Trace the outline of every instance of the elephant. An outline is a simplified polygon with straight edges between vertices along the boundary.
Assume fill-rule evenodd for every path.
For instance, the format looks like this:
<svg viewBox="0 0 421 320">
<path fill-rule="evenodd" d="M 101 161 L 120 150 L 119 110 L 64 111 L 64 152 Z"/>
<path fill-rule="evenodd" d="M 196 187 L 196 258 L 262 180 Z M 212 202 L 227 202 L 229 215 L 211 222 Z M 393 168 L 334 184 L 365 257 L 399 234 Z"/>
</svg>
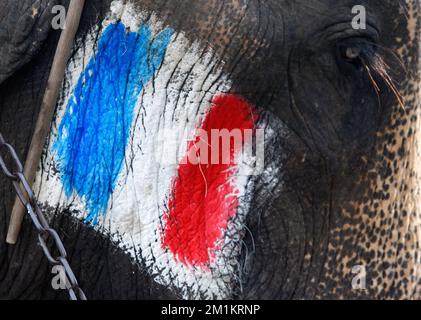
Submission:
<svg viewBox="0 0 421 320">
<path fill-rule="evenodd" d="M 265 0 L 104 0 L 87 0 L 33 187 L 45 215 L 59 234 L 69 254 L 69 261 L 88 299 L 421 299 L 421 273 L 420 142 L 420 53 L 421 3 L 417 0 Z M 0 131 L 24 161 L 26 157 L 60 33 L 52 25 L 55 6 L 68 6 L 69 0 L 0 0 Z M 0 241 L 0 299 L 67 299 L 66 291 L 52 288 L 53 271 L 37 245 L 36 231 L 26 218 L 16 246 Z M 264 137 L 253 158 L 264 158 L 262 167 L 244 162 L 246 139 L 238 146 L 228 146 L 228 162 L 196 163 L 185 161 L 203 139 L 199 132 L 210 134 L 214 131 L 251 133 L 251 140 Z M 10 180 L 0 177 L 0 239 L 5 239 L 15 195 Z M 365 26 L 355 27 L 355 5 L 366 10 Z M 200 155 L 217 150 L 206 144 L 200 147 Z"/>
</svg>

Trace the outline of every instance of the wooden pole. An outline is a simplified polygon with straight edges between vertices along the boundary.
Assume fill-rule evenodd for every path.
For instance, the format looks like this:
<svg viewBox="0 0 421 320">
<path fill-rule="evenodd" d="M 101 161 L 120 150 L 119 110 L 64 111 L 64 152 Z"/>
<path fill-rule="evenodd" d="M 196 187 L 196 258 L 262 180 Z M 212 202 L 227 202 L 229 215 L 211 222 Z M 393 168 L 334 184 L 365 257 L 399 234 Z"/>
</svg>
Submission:
<svg viewBox="0 0 421 320">
<path fill-rule="evenodd" d="M 49 131 L 57 101 L 67 65 L 69 59 L 71 54 L 76 33 L 78 29 L 85 2 L 85 0 L 71 0 L 69 6 L 66 18 L 65 26 L 61 34 L 55 54 L 47 85 L 32 139 L 25 164 L 24 173 L 31 186 L 34 181 L 45 143 Z M 19 235 L 22 223 L 26 210 L 17 197 L 16 197 L 11 216 L 6 242 L 10 244 L 15 244 Z"/>
</svg>

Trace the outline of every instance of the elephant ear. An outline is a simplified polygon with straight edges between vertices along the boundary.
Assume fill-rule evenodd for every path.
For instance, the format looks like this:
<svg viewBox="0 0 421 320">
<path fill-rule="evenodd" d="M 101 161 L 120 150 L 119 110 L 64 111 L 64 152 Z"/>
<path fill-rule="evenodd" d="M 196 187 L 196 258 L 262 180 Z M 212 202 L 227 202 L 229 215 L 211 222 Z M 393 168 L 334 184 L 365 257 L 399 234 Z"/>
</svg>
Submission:
<svg viewBox="0 0 421 320">
<path fill-rule="evenodd" d="M 0 0 L 0 84 L 3 82 L 21 67 L 32 59 L 32 58 L 38 51 L 45 40 L 49 32 L 53 15 L 51 7 L 59 1 L 49 0 Z"/>
</svg>

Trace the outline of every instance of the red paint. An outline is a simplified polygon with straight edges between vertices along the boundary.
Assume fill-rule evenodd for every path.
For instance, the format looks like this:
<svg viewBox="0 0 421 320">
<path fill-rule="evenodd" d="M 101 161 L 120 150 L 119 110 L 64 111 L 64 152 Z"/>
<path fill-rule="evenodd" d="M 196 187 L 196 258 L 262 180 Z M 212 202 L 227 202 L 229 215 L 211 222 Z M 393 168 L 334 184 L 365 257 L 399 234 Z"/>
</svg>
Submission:
<svg viewBox="0 0 421 320">
<path fill-rule="evenodd" d="M 235 158 L 242 150 L 232 142 L 230 146 L 230 159 L 229 164 L 211 164 L 211 145 L 208 146 L 208 164 L 193 164 L 187 160 L 187 154 L 179 166 L 177 176 L 173 179 L 172 190 L 168 204 L 168 212 L 165 212 L 164 219 L 163 247 L 169 249 L 179 261 L 186 265 L 192 265 L 206 267 L 214 256 L 218 245 L 217 240 L 221 240 L 227 227 L 229 219 L 236 214 L 238 203 L 238 191 L 231 181 L 237 171 Z M 244 137 L 244 129 L 254 129 L 258 116 L 253 106 L 239 96 L 228 94 L 214 97 L 211 107 L 202 124 L 201 129 L 207 132 L 210 141 L 212 129 L 226 129 L 230 131 L 234 129 L 240 129 Z M 190 143 L 189 150 L 196 150 L 195 146 L 200 140 L 196 134 L 196 140 Z M 222 147 L 221 143 L 219 147 L 221 155 Z"/>
</svg>

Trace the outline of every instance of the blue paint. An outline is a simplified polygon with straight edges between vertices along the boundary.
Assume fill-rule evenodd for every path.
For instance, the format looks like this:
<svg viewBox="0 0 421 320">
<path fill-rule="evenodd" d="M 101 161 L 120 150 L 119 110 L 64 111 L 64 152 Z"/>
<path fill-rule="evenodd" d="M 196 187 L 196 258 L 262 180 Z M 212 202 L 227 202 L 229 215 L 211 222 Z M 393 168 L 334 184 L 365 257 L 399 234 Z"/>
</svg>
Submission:
<svg viewBox="0 0 421 320">
<path fill-rule="evenodd" d="M 68 199 L 76 191 L 79 196 L 85 200 L 88 211 L 86 222 L 96 226 L 100 214 L 104 214 L 116 184 L 117 179 L 123 165 L 135 108 L 138 98 L 143 88 L 152 78 L 163 61 L 166 49 L 170 42 L 173 31 L 168 28 L 157 35 L 152 35 L 150 27 L 146 25 L 141 26 L 138 32 L 127 32 L 123 23 L 109 25 L 100 38 L 96 55 L 92 57 L 85 70 L 81 75 L 67 106 L 66 112 L 59 127 L 58 136 L 53 146 L 58 156 L 60 173 L 65 192 Z"/>
</svg>

